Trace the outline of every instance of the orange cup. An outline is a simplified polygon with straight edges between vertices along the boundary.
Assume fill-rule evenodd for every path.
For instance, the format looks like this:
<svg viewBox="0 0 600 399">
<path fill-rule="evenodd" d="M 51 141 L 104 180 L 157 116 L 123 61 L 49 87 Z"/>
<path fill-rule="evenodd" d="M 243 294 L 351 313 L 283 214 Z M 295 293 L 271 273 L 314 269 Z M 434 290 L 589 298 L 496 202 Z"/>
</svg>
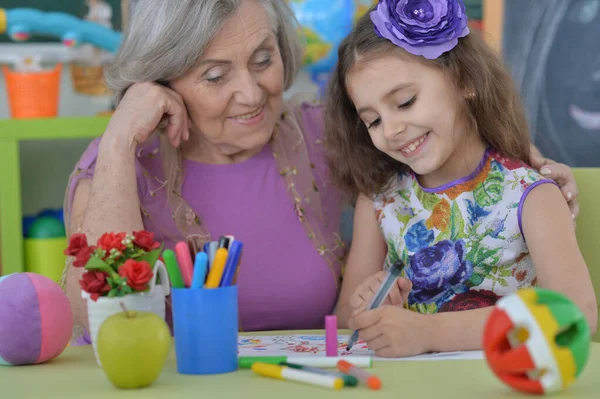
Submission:
<svg viewBox="0 0 600 399">
<path fill-rule="evenodd" d="M 28 118 L 51 117 L 56 117 L 58 112 L 59 92 L 62 68 L 62 64 L 58 63 L 54 69 L 48 71 L 34 72 L 22 72 L 14 71 L 5 65 L 1 66 L 4 75 L 10 111 L 12 118 Z"/>
</svg>

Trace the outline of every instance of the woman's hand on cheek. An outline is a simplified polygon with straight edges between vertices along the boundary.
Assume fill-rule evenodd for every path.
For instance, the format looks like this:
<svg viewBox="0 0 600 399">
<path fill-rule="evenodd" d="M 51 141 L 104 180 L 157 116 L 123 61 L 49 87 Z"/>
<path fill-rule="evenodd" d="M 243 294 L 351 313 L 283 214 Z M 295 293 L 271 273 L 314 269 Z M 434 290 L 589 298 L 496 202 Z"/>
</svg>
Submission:
<svg viewBox="0 0 600 399">
<path fill-rule="evenodd" d="M 537 151 L 531 151 L 531 159 L 532 167 L 538 170 L 546 178 L 554 180 L 558 185 L 562 193 L 570 208 L 574 220 L 577 217 L 579 212 L 579 207 L 577 199 L 578 190 L 574 176 L 570 167 L 564 164 L 545 158 Z"/>
<path fill-rule="evenodd" d="M 125 139 L 131 148 L 146 142 L 161 122 L 166 120 L 166 133 L 173 147 L 178 147 L 182 141 L 189 139 L 190 129 L 190 122 L 186 107 L 180 95 L 172 89 L 154 82 L 143 82 L 132 85 L 126 92 L 114 113 L 109 124 L 108 131 Z"/>
<path fill-rule="evenodd" d="M 385 357 L 401 357 L 417 355 L 428 351 L 431 346 L 429 330 L 426 324 L 428 315 L 423 315 L 398 307 L 385 305 L 376 309 L 362 312 L 352 317 L 349 321 L 349 327 L 354 330 L 359 330 L 359 337 L 367 342 L 369 349 L 375 351 L 376 356 Z"/>
</svg>

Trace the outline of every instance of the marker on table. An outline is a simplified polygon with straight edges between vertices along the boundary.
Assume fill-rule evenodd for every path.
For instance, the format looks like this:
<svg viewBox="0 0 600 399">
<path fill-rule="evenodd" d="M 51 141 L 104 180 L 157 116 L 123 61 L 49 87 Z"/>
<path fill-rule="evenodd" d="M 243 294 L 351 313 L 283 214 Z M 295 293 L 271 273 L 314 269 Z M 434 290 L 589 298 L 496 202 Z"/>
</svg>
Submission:
<svg viewBox="0 0 600 399">
<path fill-rule="evenodd" d="M 166 249 L 162 255 L 169 277 L 171 284 L 172 288 L 184 288 L 185 286 L 174 252 L 170 249 Z"/>
<path fill-rule="evenodd" d="M 382 385 L 380 380 L 378 377 L 374 376 L 342 359 L 337 364 L 338 369 L 344 373 L 355 377 L 371 389 L 376 390 L 380 389 Z"/>
<path fill-rule="evenodd" d="M 389 293 L 389 292 L 400 276 L 403 269 L 404 269 L 405 265 L 401 260 L 399 260 L 391 265 L 388 271 L 387 275 L 385 279 L 382 283 L 379 289 L 375 294 L 370 303 L 367 310 L 371 310 L 376 308 L 380 306 Z M 356 342 L 357 342 L 359 334 L 358 330 L 355 330 L 352 335 L 348 343 L 346 350 L 349 351 Z"/>
<path fill-rule="evenodd" d="M 224 271 L 225 265 L 228 255 L 227 249 L 223 248 L 219 248 L 216 252 L 214 260 L 206 281 L 205 288 L 215 288 L 219 287 L 222 277 Z"/>
<path fill-rule="evenodd" d="M 204 286 L 207 272 L 208 258 L 207 254 L 204 252 L 198 252 L 195 258 L 195 260 L 191 288 L 201 288 Z"/>
<path fill-rule="evenodd" d="M 342 378 L 332 376 L 313 373 L 278 365 L 262 363 L 254 363 L 251 368 L 255 373 L 263 376 L 285 380 L 290 380 L 316 386 L 331 388 L 338 390 L 342 389 L 344 385 Z"/>
<path fill-rule="evenodd" d="M 337 372 L 333 372 L 329 371 L 316 367 L 301 365 L 292 363 L 284 362 L 280 362 L 279 365 L 290 367 L 290 368 L 303 370 L 307 372 L 311 372 L 316 374 L 327 375 L 333 376 L 338 378 L 342 378 L 343 382 L 344 382 L 344 386 L 357 386 L 358 382 L 357 378 L 353 376 Z"/>
<path fill-rule="evenodd" d="M 337 319 L 336 315 L 329 315 L 325 317 L 325 330 L 326 352 L 326 356 L 338 356 L 338 344 L 337 323 Z"/>
<path fill-rule="evenodd" d="M 175 246 L 175 251 L 179 264 L 186 288 L 191 286 L 193 272 L 193 263 L 191 257 L 190 250 L 188 244 L 184 242 L 178 242 Z"/>
<path fill-rule="evenodd" d="M 233 284 L 233 280 L 238 266 L 243 246 L 242 242 L 238 241 L 234 241 L 234 242 L 230 244 L 224 270 L 220 284 L 221 287 L 229 286 Z"/>
<path fill-rule="evenodd" d="M 372 358 L 369 356 L 340 356 L 336 357 L 318 356 L 243 356 L 238 358 L 238 364 L 239 368 L 246 369 L 251 368 L 252 364 L 259 363 L 278 364 L 282 362 L 288 362 L 300 365 L 327 368 L 336 368 L 338 361 L 343 359 L 358 367 L 368 368 L 372 366 Z"/>
</svg>

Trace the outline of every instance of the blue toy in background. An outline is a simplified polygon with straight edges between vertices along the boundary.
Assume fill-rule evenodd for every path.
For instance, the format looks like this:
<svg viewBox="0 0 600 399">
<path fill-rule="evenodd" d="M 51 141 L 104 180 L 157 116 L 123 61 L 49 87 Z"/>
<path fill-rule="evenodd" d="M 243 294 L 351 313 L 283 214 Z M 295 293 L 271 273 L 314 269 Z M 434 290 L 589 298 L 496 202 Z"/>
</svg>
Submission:
<svg viewBox="0 0 600 399">
<path fill-rule="evenodd" d="M 357 11 L 357 5 L 355 0 L 296 0 L 288 2 L 301 27 L 302 33 L 306 41 L 306 48 L 304 60 L 304 66 L 310 74 L 313 81 L 319 85 L 320 95 L 324 94 L 329 77 L 337 61 L 337 50 L 340 43 L 350 32 L 353 27 L 355 15 Z"/>
<path fill-rule="evenodd" d="M 68 47 L 74 47 L 86 43 L 90 44 L 97 48 L 114 53 L 118 50 L 122 37 L 121 33 L 92 22 L 79 19 L 66 13 L 50 12 L 42 12 L 38 10 L 26 8 L 6 9 L 0 8 L 0 34 L 7 33 L 14 41 L 24 41 L 28 39 L 34 34 L 58 37 Z"/>
<path fill-rule="evenodd" d="M 314 82 L 319 85 L 319 95 L 324 96 L 329 77 L 337 62 L 337 53 L 340 43 L 351 31 L 356 21 L 369 10 L 369 8 L 378 2 L 374 0 L 292 0 L 288 3 L 300 25 L 302 34 L 306 42 L 306 47 L 304 59 L 304 65 Z"/>
</svg>

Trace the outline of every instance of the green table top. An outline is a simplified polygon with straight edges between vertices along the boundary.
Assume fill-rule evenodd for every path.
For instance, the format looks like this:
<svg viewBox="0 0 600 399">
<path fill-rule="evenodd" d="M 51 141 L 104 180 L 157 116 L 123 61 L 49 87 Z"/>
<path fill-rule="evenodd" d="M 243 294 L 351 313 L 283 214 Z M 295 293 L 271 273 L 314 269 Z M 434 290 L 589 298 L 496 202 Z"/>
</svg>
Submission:
<svg viewBox="0 0 600 399">
<path fill-rule="evenodd" d="M 370 391 L 365 387 L 345 388 L 338 392 L 332 390 L 258 376 L 249 370 L 241 370 L 228 374 L 208 376 L 191 376 L 178 374 L 176 370 L 174 349 L 159 379 L 150 387 L 134 390 L 120 390 L 113 387 L 95 361 L 91 346 L 67 348 L 64 353 L 52 362 L 40 365 L 16 367 L 0 367 L 0 397 L 5 398 L 119 398 L 169 399 L 174 398 L 276 398 L 281 399 L 342 397 L 347 398 L 381 397 L 398 398 L 505 398 L 528 397 L 511 390 L 496 379 L 483 360 L 396 361 L 374 362 L 374 366 L 368 370 L 381 378 L 383 386 L 380 391 Z M 600 343 L 593 343 L 589 361 L 579 380 L 557 397 L 580 398 L 600 398 Z M 289 335 L 303 332 L 288 331 Z"/>
</svg>

